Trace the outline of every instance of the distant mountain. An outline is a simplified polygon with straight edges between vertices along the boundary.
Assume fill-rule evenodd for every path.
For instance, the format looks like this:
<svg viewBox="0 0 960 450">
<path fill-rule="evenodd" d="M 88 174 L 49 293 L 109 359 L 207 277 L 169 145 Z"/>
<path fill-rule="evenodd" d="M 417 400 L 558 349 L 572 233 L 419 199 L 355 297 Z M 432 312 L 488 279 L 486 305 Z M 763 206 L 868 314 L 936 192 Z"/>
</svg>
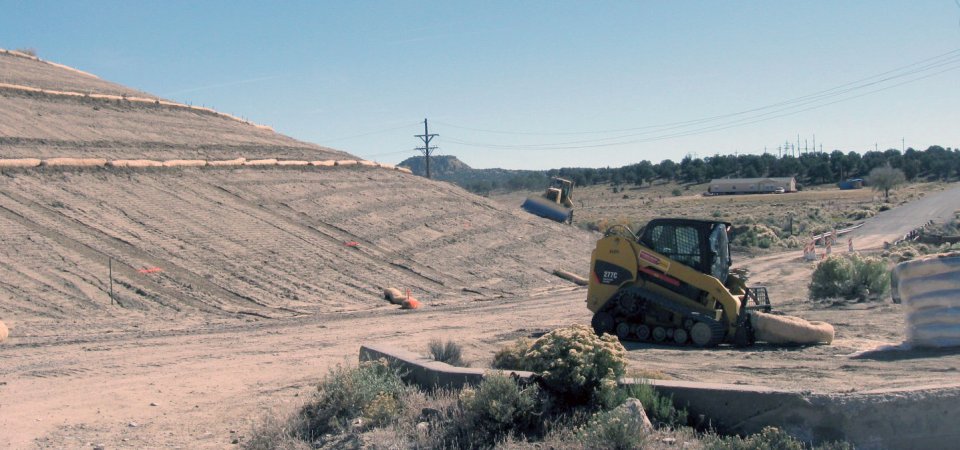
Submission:
<svg viewBox="0 0 960 450">
<path fill-rule="evenodd" d="M 451 155 L 435 155 L 431 157 L 431 174 L 434 179 L 451 180 L 451 177 L 460 172 L 466 172 L 474 170 L 455 156 Z M 402 161 L 399 165 L 409 168 L 415 174 L 421 176 L 426 176 L 426 160 L 424 156 L 414 156 Z"/>
<path fill-rule="evenodd" d="M 545 171 L 495 169 L 474 169 L 453 155 L 431 156 L 431 174 L 433 179 L 452 182 L 464 188 L 476 193 L 486 194 L 493 190 L 538 190 L 543 188 L 549 183 Z M 426 167 L 425 156 L 416 156 L 407 159 L 398 164 L 409 169 L 419 176 L 426 176 Z"/>
</svg>

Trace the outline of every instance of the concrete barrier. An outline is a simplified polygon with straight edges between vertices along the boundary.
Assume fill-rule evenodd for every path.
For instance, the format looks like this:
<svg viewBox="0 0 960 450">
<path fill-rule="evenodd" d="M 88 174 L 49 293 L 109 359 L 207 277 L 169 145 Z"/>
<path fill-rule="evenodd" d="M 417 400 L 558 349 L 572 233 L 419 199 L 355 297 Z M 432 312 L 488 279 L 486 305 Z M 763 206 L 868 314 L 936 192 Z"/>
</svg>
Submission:
<svg viewBox="0 0 960 450">
<path fill-rule="evenodd" d="M 677 406 L 686 408 L 695 420 L 702 417 L 702 426 L 711 426 L 722 433 L 746 435 L 757 432 L 768 426 L 776 426 L 807 442 L 816 443 L 845 439 L 862 449 L 907 449 L 952 448 L 960 438 L 960 407 L 960 385 L 941 387 L 924 387 L 843 394 L 823 394 L 789 391 L 756 386 L 623 378 L 621 384 L 649 383 L 660 393 L 672 397 Z M 384 359 L 400 368 L 406 381 L 427 389 L 435 387 L 455 388 L 478 383 L 489 373 L 503 372 L 530 379 L 533 373 L 520 371 L 504 371 L 454 367 L 408 351 L 384 345 L 361 345 L 360 361 Z"/>
<path fill-rule="evenodd" d="M 501 371 L 492 369 L 465 368 L 452 366 L 409 351 L 386 346 L 370 345 L 361 345 L 359 357 L 360 361 L 371 361 L 383 359 L 392 365 L 399 367 L 403 373 L 405 381 L 425 389 L 431 389 L 437 387 L 452 389 L 458 389 L 468 385 L 478 384 L 487 373 L 502 373 L 506 375 L 514 374 L 519 377 L 528 379 L 534 374 L 523 371 Z"/>
</svg>

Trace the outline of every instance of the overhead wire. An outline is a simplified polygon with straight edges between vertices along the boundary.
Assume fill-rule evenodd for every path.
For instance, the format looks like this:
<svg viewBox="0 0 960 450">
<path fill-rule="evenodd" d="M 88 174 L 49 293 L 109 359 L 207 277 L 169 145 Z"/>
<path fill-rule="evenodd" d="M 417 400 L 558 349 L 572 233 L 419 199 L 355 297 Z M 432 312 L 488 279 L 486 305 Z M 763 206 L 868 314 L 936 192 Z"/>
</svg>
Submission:
<svg viewBox="0 0 960 450">
<path fill-rule="evenodd" d="M 507 145 L 469 142 L 448 137 L 444 141 L 470 146 L 492 148 L 517 149 L 535 149 L 550 150 L 571 148 L 596 148 L 638 142 L 645 142 L 714 131 L 794 114 L 860 97 L 924 79 L 959 68 L 960 58 L 960 48 L 942 54 L 825 90 L 764 106 L 727 114 L 692 120 L 659 125 L 623 129 L 619 132 L 642 130 L 650 130 L 641 133 L 623 134 L 586 140 L 539 144 L 517 144 Z M 843 96 L 852 92 L 945 67 L 947 68 L 925 76 L 917 77 L 869 91 L 865 94 L 848 96 L 818 105 L 816 103 Z M 446 126 L 483 132 L 513 134 L 546 135 L 539 133 L 500 132 L 459 126 L 451 124 L 442 124 Z M 735 120 L 708 125 L 690 130 L 682 130 L 693 126 L 713 122 L 739 116 L 747 116 Z M 657 133 L 661 134 L 648 139 L 641 139 L 619 142 L 605 142 L 597 143 L 597 141 L 615 141 Z M 618 130 L 609 130 L 602 132 L 557 133 L 558 134 L 586 134 L 609 133 Z M 670 130 L 681 130 L 675 134 L 661 135 Z"/>
<path fill-rule="evenodd" d="M 374 135 L 396 130 L 409 128 L 417 125 L 421 122 L 414 122 L 394 127 L 372 131 L 366 132 L 359 134 L 348 136 L 332 139 L 327 139 L 322 141 L 322 143 L 326 143 L 339 141 Z"/>
</svg>

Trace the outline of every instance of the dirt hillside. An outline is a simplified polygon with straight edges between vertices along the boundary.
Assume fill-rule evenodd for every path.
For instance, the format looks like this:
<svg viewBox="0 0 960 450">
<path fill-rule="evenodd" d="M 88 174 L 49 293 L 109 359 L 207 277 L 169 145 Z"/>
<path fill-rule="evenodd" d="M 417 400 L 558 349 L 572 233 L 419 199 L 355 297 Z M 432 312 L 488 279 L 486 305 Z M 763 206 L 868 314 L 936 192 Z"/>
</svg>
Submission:
<svg viewBox="0 0 960 450">
<path fill-rule="evenodd" d="M 506 208 L 451 185 L 381 168 L 353 167 L 266 167 L 140 170 L 112 168 L 64 169 L 44 168 L 6 170 L 0 181 L 0 316 L 22 336 L 50 321 L 134 316 L 144 318 L 194 314 L 275 317 L 386 307 L 379 298 L 384 287 L 407 289 L 426 304 L 516 294 L 570 285 L 541 268 L 586 271 L 591 235 Z M 345 159 L 352 155 L 299 141 L 228 117 L 177 107 L 0 89 L 0 158 L 34 157 L 165 158 L 216 158 Z M 97 93 L 145 95 L 88 75 L 22 56 L 0 53 L 0 83 Z M 111 305 L 109 272 L 112 263 L 114 297 Z"/>
</svg>

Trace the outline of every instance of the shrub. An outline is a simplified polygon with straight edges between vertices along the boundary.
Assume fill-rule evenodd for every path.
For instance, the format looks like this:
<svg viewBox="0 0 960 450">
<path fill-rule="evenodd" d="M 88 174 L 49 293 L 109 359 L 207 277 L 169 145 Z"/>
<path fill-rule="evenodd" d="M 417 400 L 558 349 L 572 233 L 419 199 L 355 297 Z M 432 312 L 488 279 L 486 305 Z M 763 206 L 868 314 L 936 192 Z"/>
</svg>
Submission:
<svg viewBox="0 0 960 450">
<path fill-rule="evenodd" d="M 597 449 L 626 450 L 643 448 L 646 440 L 641 421 L 638 416 L 631 414 L 626 409 L 618 409 L 610 411 L 603 411 L 596 414 L 578 432 L 579 439 L 586 448 Z"/>
<path fill-rule="evenodd" d="M 575 325 L 554 330 L 537 339 L 523 357 L 525 369 L 540 373 L 544 386 L 553 393 L 558 395 L 561 401 L 575 404 L 588 402 L 606 379 L 615 381 L 625 373 L 625 350 L 616 337 L 608 334 L 598 337 L 592 329 L 584 325 Z"/>
<path fill-rule="evenodd" d="M 804 444 L 778 428 L 772 427 L 766 427 L 758 433 L 742 438 L 735 436 L 718 440 L 706 446 L 709 450 L 766 450 L 770 449 L 783 450 L 805 450 Z"/>
<path fill-rule="evenodd" d="M 809 286 L 810 296 L 815 299 L 838 298 L 865 300 L 869 298 L 879 298 L 885 294 L 889 287 L 889 273 L 886 263 L 881 259 L 873 257 L 862 257 L 856 254 L 845 254 L 832 256 L 818 263 Z"/>
<path fill-rule="evenodd" d="M 408 388 L 403 382 L 396 370 L 382 362 L 366 362 L 357 367 L 349 368 L 338 365 L 330 371 L 320 383 L 314 401 L 304 407 L 301 413 L 305 420 L 299 432 L 300 437 L 310 441 L 327 433 L 335 433 L 345 430 L 351 420 L 360 417 L 367 417 L 376 425 L 388 422 L 397 416 L 401 410 L 402 406 L 398 399 Z"/>
<path fill-rule="evenodd" d="M 672 190 L 671 193 L 673 196 L 680 196 L 682 195 L 682 191 L 678 188 L 676 188 Z"/>
<path fill-rule="evenodd" d="M 475 390 L 468 388 L 463 389 L 460 394 L 461 418 L 453 429 L 461 442 L 484 443 L 491 443 L 514 431 L 523 432 L 535 427 L 539 420 L 540 404 L 540 390 L 536 384 L 522 386 L 510 377 L 496 374 L 486 375 Z"/>
<path fill-rule="evenodd" d="M 452 341 L 441 342 L 440 340 L 434 339 L 429 342 L 428 346 L 432 359 L 449 364 L 453 366 L 466 367 L 467 365 L 462 358 L 462 349 L 459 345 Z"/>
<path fill-rule="evenodd" d="M 493 360 L 491 366 L 496 369 L 511 370 L 528 370 L 524 359 L 524 355 L 530 348 L 533 341 L 528 338 L 520 338 L 509 345 L 502 348 L 494 354 Z"/>
<path fill-rule="evenodd" d="M 676 409 L 671 397 L 663 396 L 658 393 L 653 387 L 648 384 L 633 384 L 620 389 L 620 399 L 618 404 L 622 404 L 627 398 L 634 398 L 640 401 L 643 405 L 649 419 L 656 425 L 665 425 L 673 427 L 685 426 L 688 422 L 688 412 L 684 409 Z"/>
</svg>

